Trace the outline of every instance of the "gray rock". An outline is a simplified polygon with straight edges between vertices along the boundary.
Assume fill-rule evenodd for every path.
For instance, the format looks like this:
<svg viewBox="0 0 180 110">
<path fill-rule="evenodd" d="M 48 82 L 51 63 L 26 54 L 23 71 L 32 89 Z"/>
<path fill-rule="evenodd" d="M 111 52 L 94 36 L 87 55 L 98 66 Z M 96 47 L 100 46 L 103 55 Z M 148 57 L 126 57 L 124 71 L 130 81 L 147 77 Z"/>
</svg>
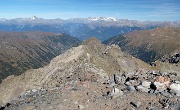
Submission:
<svg viewBox="0 0 180 110">
<path fill-rule="evenodd" d="M 136 102 L 137 109 L 138 108 L 141 106 L 141 102 L 140 101 Z"/>
<path fill-rule="evenodd" d="M 150 90 L 149 93 L 154 94 L 154 90 Z"/>
<path fill-rule="evenodd" d="M 149 92 L 149 89 L 141 85 L 140 85 L 136 87 L 138 91 L 145 92 Z"/>
<path fill-rule="evenodd" d="M 164 108 L 168 108 L 170 100 L 168 99 L 170 98 L 165 99 L 167 98 L 162 98 L 164 99 L 160 99 L 159 102 L 163 107 Z"/>
<path fill-rule="evenodd" d="M 107 87 L 114 87 L 118 85 L 114 83 L 110 83 Z"/>
<path fill-rule="evenodd" d="M 115 98 L 119 96 L 123 95 L 123 91 L 122 91 L 117 88 L 113 88 L 112 92 L 111 90 L 111 95 L 114 99 Z"/>
<path fill-rule="evenodd" d="M 175 107 L 175 103 L 174 102 L 170 102 L 168 108 L 171 109 Z"/>
<path fill-rule="evenodd" d="M 3 108 L 0 104 L 0 110 L 3 110 Z"/>
<path fill-rule="evenodd" d="M 151 82 L 147 81 L 142 81 L 140 85 L 138 87 L 137 85 L 137 90 L 140 91 L 145 92 L 149 92 L 150 88 Z"/>
<path fill-rule="evenodd" d="M 171 95 L 176 95 L 176 91 L 171 89 L 170 92 Z"/>
<path fill-rule="evenodd" d="M 147 81 L 143 81 L 142 80 L 141 85 L 147 88 L 150 88 L 151 82 Z"/>
<path fill-rule="evenodd" d="M 128 86 L 125 88 L 129 91 L 135 91 L 136 90 L 134 86 Z"/>
<path fill-rule="evenodd" d="M 82 105 L 78 105 L 78 108 L 80 109 L 84 109 L 86 108 Z"/>
<path fill-rule="evenodd" d="M 125 84 L 125 85 L 130 86 L 133 84 L 129 81 L 128 80 Z"/>
<path fill-rule="evenodd" d="M 170 82 L 169 80 L 161 82 L 163 81 L 161 80 L 165 80 L 165 78 L 164 77 L 160 77 L 159 79 L 158 77 L 158 80 L 154 82 L 153 81 L 153 85 L 157 88 L 155 89 L 161 92 L 167 89 L 167 85 L 168 87 Z"/>
<path fill-rule="evenodd" d="M 175 81 L 176 84 L 180 84 L 180 81 Z"/>
<path fill-rule="evenodd" d="M 155 75 L 159 74 L 155 71 L 152 71 L 151 74 Z"/>
<path fill-rule="evenodd" d="M 114 81 L 117 85 L 118 84 L 122 83 L 121 78 L 121 76 L 120 75 L 116 73 L 115 75 L 114 73 Z"/>
<path fill-rule="evenodd" d="M 114 73 L 113 79 L 115 84 L 124 84 L 126 79 L 125 76 L 121 75 L 121 73 L 116 73 L 115 75 Z"/>
<path fill-rule="evenodd" d="M 115 84 L 115 81 L 114 76 L 111 76 L 109 80 L 110 85 L 111 84 Z"/>
<path fill-rule="evenodd" d="M 130 104 L 137 108 L 139 108 L 141 104 L 141 102 L 139 101 L 135 102 L 130 102 Z"/>
<path fill-rule="evenodd" d="M 170 89 L 171 89 L 175 92 L 177 96 L 180 96 L 180 84 L 174 83 L 170 85 Z"/>
<path fill-rule="evenodd" d="M 47 93 L 47 90 L 45 89 L 41 89 L 40 91 L 41 95 L 43 95 Z"/>
<path fill-rule="evenodd" d="M 163 91 L 156 90 L 154 92 L 155 94 L 159 94 Z"/>
<path fill-rule="evenodd" d="M 145 109 L 150 110 L 160 110 L 156 107 L 148 107 Z"/>
<path fill-rule="evenodd" d="M 123 110 L 135 110 L 135 108 L 129 107 L 128 107 Z M 116 110 L 120 110 L 122 109 L 118 109 Z"/>
<path fill-rule="evenodd" d="M 179 105 L 176 110 L 180 110 L 180 105 Z"/>
<path fill-rule="evenodd" d="M 166 91 L 162 91 L 161 94 L 162 95 L 169 98 L 173 96 L 168 92 Z"/>
</svg>

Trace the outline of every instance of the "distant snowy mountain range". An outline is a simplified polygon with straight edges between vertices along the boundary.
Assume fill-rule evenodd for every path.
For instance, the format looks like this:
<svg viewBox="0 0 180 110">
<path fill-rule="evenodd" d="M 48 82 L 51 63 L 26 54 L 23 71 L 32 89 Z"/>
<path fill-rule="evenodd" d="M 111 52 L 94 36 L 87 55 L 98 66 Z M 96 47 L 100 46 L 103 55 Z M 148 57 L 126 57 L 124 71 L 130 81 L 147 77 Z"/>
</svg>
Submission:
<svg viewBox="0 0 180 110">
<path fill-rule="evenodd" d="M 113 17 L 91 17 L 89 18 L 88 19 L 88 20 L 95 21 L 117 21 L 117 19 Z"/>
<path fill-rule="evenodd" d="M 67 19 L 71 21 L 74 20 L 82 20 L 95 21 L 115 21 L 119 20 L 119 19 L 112 17 L 90 17 L 86 18 L 73 18 Z M 25 21 L 34 20 L 45 20 L 50 21 L 48 19 L 38 18 L 37 16 L 33 16 L 29 18 L 21 18 L 9 19 L 1 18 L 0 21 L 14 20 L 21 20 Z M 57 19 L 53 19 L 56 20 L 64 20 L 59 18 Z"/>
<path fill-rule="evenodd" d="M 180 27 L 180 21 L 140 21 L 123 19 L 119 19 L 112 17 L 99 17 L 79 18 L 73 18 L 65 20 L 61 19 L 47 19 L 39 18 L 35 16 L 31 16 L 33 17 L 27 18 L 6 19 L 4 18 L 0 19 L 0 30 L 9 31 L 16 31 L 20 32 L 25 31 L 32 31 L 36 30 L 48 32 L 61 33 L 66 33 L 70 35 L 78 38 L 82 40 L 84 40 L 90 37 L 90 36 L 94 36 L 101 40 L 102 41 L 114 36 L 121 34 L 125 34 L 136 30 L 144 30 L 153 29 L 157 27 Z"/>
</svg>

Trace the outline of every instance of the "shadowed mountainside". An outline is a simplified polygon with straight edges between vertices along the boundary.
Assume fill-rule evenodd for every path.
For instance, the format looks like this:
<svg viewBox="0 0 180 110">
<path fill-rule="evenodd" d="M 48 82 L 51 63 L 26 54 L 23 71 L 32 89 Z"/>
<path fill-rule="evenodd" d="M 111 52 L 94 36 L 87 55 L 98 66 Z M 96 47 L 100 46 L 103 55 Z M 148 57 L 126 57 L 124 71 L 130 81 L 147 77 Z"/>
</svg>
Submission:
<svg viewBox="0 0 180 110">
<path fill-rule="evenodd" d="M 78 46 L 81 43 L 77 38 L 71 37 L 65 34 L 61 34 L 57 35 L 52 33 L 47 33 L 38 31 L 32 32 L 21 32 L 23 33 L 17 32 L 6 32 L 0 31 L 0 80 L 4 79 L 5 78 L 10 75 L 19 75 L 29 69 L 42 67 L 43 66 L 49 63 L 50 60 L 68 49 L 74 46 Z"/>
</svg>

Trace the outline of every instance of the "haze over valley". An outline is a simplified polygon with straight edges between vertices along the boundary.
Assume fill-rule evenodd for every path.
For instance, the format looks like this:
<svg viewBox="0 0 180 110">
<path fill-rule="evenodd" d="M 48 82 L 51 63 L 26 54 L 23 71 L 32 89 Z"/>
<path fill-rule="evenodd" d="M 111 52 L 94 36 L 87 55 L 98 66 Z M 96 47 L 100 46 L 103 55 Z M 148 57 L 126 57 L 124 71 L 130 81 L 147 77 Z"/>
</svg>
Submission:
<svg viewBox="0 0 180 110">
<path fill-rule="evenodd" d="M 4 31 L 15 31 L 19 32 L 28 31 L 37 31 L 37 30 L 46 32 L 61 33 L 65 33 L 78 38 L 81 40 L 85 40 L 90 37 L 94 36 L 100 40 L 102 41 L 106 40 L 111 37 L 113 37 L 117 35 L 124 34 L 137 30 L 146 30 L 153 29 L 159 27 L 180 27 L 180 22 L 178 21 L 141 21 L 124 19 L 120 19 L 112 17 L 99 17 L 79 18 L 73 18 L 65 20 L 61 19 L 47 19 L 39 18 L 35 16 L 28 18 L 5 19 L 0 19 L 0 29 Z"/>
</svg>

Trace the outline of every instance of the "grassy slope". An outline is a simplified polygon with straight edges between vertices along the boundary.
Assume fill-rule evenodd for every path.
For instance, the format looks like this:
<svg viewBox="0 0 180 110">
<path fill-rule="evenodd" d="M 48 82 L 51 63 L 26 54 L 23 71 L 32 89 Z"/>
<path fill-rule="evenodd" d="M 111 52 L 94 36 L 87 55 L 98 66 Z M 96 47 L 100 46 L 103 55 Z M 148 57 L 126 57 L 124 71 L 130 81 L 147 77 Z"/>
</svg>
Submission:
<svg viewBox="0 0 180 110">
<path fill-rule="evenodd" d="M 125 51 L 136 57 L 137 57 L 143 60 L 144 61 L 149 62 L 154 61 L 158 59 L 164 57 L 162 56 L 167 57 L 172 54 L 180 52 L 180 28 L 155 28 L 157 29 L 142 31 L 135 31 L 133 32 L 122 36 L 122 35 L 114 37 L 108 40 L 104 41 L 105 44 L 117 44 L 121 47 L 122 51 Z"/>
<path fill-rule="evenodd" d="M 29 69 L 42 67 L 43 66 L 47 64 L 51 59 L 65 51 L 73 46 L 77 46 L 81 43 L 78 39 L 71 37 L 65 34 L 61 34 L 57 35 L 51 33 L 35 32 L 28 32 L 20 33 L 14 32 L 8 33 L 0 31 L 0 80 L 4 79 L 5 78 L 10 75 L 18 75 Z"/>
</svg>

